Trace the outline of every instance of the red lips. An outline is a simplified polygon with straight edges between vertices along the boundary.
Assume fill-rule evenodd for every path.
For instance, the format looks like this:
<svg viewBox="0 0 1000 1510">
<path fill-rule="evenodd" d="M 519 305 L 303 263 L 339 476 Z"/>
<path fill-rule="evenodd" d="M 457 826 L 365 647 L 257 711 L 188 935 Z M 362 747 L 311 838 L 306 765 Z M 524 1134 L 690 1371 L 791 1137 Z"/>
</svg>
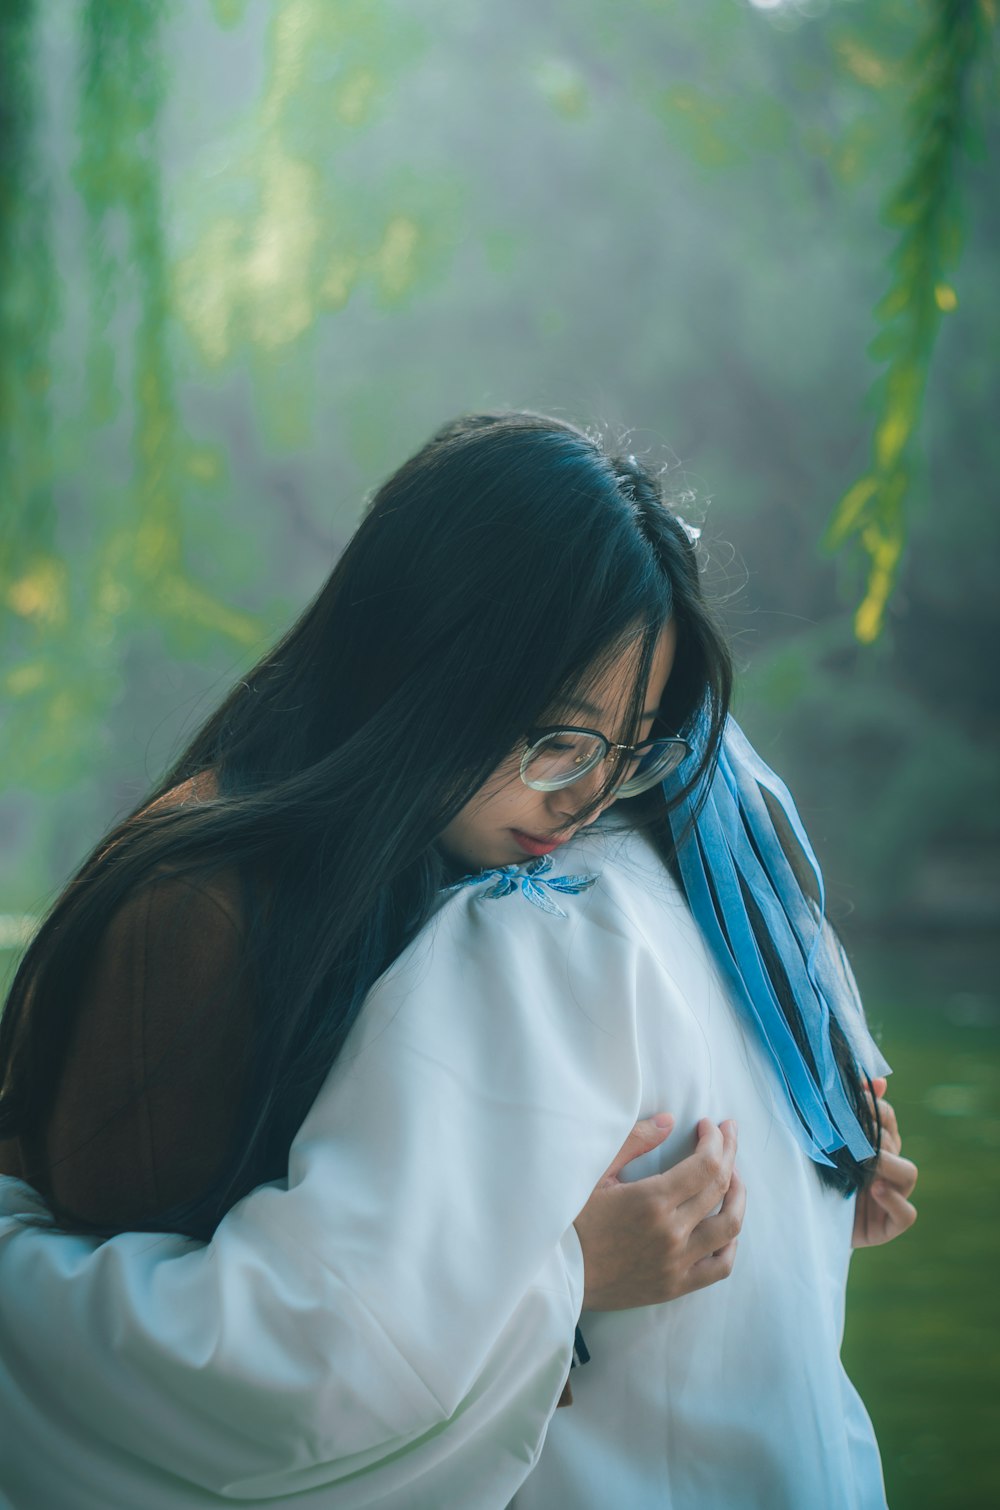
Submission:
<svg viewBox="0 0 1000 1510">
<path fill-rule="evenodd" d="M 526 853 L 536 857 L 542 856 L 551 852 L 567 841 L 562 837 L 537 838 L 512 828 L 510 831 L 517 845 Z"/>
</svg>

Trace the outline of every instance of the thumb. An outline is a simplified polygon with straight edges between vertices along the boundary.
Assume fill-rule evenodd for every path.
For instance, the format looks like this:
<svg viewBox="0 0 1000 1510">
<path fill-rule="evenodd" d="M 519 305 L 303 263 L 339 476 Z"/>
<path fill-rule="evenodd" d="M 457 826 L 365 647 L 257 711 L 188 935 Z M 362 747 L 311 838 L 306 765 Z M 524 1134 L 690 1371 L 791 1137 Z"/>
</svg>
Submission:
<svg viewBox="0 0 1000 1510">
<path fill-rule="evenodd" d="M 660 1146 L 672 1132 L 675 1124 L 675 1118 L 670 1113 L 660 1113 L 652 1117 L 639 1121 L 629 1134 L 620 1150 L 606 1172 L 604 1180 L 615 1179 L 626 1164 Z"/>
</svg>

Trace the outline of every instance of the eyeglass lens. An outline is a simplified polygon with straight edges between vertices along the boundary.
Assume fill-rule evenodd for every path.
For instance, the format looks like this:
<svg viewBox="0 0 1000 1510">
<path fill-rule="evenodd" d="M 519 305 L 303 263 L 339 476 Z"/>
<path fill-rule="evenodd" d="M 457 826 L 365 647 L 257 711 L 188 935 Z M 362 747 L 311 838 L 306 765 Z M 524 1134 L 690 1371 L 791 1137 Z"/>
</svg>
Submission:
<svg viewBox="0 0 1000 1510">
<path fill-rule="evenodd" d="M 628 796 L 647 789 L 678 768 L 688 752 L 688 746 L 682 741 L 664 741 L 650 747 L 649 752 L 637 763 L 633 763 L 633 770 L 620 785 L 618 794 Z"/>
<path fill-rule="evenodd" d="M 558 730 L 546 735 L 531 747 L 522 765 L 522 776 L 529 785 L 542 789 L 555 789 L 578 779 L 595 767 L 607 751 L 604 742 L 590 735 L 566 730 Z"/>
<path fill-rule="evenodd" d="M 591 771 L 607 754 L 604 742 L 589 734 L 567 730 L 557 730 L 546 735 L 527 750 L 521 769 L 522 778 L 531 787 L 542 790 L 555 790 L 571 784 Z M 677 767 L 687 752 L 684 743 L 657 740 L 640 758 L 627 761 L 616 773 L 620 792 L 626 795 L 645 789 Z"/>
</svg>

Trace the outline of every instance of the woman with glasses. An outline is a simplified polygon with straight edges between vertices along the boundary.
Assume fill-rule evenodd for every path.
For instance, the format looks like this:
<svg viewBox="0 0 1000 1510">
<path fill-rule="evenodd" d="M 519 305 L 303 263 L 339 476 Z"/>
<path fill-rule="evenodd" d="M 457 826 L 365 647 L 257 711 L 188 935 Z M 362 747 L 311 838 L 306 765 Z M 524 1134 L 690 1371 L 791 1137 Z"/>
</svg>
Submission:
<svg viewBox="0 0 1000 1510">
<path fill-rule="evenodd" d="M 877 1454 L 864 1411 L 840 1370 L 838 1318 L 851 1235 L 883 1240 L 908 1223 L 911 1176 L 894 1146 L 880 1155 L 889 1197 L 866 1192 L 880 1140 L 872 1090 L 880 1063 L 822 912 L 811 854 L 790 804 L 727 719 L 731 675 L 726 645 L 703 598 L 693 543 L 643 467 L 560 421 L 518 414 L 473 416 L 447 427 L 385 483 L 317 599 L 210 719 L 152 797 L 106 837 L 55 904 L 17 973 L 0 1029 L 0 1136 L 6 1137 L 0 1231 L 0 1407 L 14 1443 L 0 1477 L 15 1506 L 260 1504 L 501 1507 L 519 1490 L 526 1506 L 882 1504 Z M 744 1188 L 732 1171 L 736 1117 L 750 1123 L 759 1220 L 751 1257 L 733 1266 Z M 581 1388 L 541 1449 L 576 1343 Z M 683 1125 L 658 1155 L 671 1119 L 649 1120 L 666 1104 Z M 810 1499 L 808 1474 L 835 1488 Z"/>
</svg>

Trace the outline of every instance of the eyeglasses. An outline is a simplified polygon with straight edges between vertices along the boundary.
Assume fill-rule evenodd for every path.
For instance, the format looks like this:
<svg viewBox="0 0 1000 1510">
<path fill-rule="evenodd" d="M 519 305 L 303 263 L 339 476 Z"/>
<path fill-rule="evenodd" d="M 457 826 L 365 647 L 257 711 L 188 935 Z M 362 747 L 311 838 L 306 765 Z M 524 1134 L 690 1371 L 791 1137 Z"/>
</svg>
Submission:
<svg viewBox="0 0 1000 1510">
<path fill-rule="evenodd" d="M 520 764 L 520 778 L 530 788 L 543 791 L 557 790 L 572 784 L 593 770 L 613 752 L 617 752 L 621 764 L 613 785 L 617 796 L 631 796 L 647 790 L 677 768 L 690 751 L 684 738 L 674 736 L 648 740 L 634 746 L 612 743 L 598 731 L 576 727 L 547 727 L 528 730 L 528 743 Z"/>
</svg>

